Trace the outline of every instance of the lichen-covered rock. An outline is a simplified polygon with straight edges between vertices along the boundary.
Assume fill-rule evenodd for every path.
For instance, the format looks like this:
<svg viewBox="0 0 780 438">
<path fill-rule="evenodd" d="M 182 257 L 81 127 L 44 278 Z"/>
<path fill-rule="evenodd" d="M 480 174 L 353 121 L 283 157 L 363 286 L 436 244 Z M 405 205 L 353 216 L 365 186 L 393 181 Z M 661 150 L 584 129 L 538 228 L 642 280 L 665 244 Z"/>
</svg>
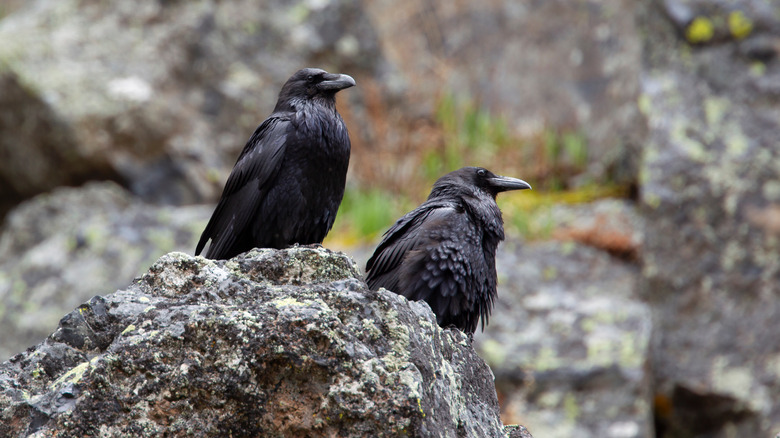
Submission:
<svg viewBox="0 0 780 438">
<path fill-rule="evenodd" d="M 131 191 L 149 201 L 178 204 L 198 202 L 218 196 L 225 175 L 256 126 L 271 112 L 282 84 L 297 69 L 313 65 L 358 76 L 378 65 L 376 38 L 357 1 L 347 0 L 337 2 L 213 1 L 184 2 L 168 1 L 139 4 L 93 0 L 45 0 L 29 3 L 0 22 L 0 154 L 0 217 L 7 201 L 16 202 L 61 185 L 77 184 L 92 179 L 112 179 L 124 182 Z"/>
<path fill-rule="evenodd" d="M 114 183 L 94 182 L 78 188 L 61 188 L 26 201 L 8 215 L 0 237 L 0 343 L 0 360 L 5 360 L 30 345 L 38 343 L 54 330 L 63 314 L 93 296 L 125 285 L 143 272 L 162 254 L 172 251 L 192 251 L 212 210 L 212 206 L 174 207 L 155 206 L 142 202 Z"/>
<path fill-rule="evenodd" d="M 522 422 L 538 437 L 653 438 L 651 388 L 652 380 L 647 368 L 652 321 L 649 307 L 639 299 L 637 290 L 638 268 L 598 250 L 574 243 L 535 243 L 516 247 L 508 241 L 497 258 L 500 285 L 497 303 L 485 332 L 475 334 L 475 347 L 494 372 L 501 403 L 502 419 L 507 423 Z"/>
<path fill-rule="evenodd" d="M 777 141 L 780 128 L 780 68 L 778 44 L 780 32 L 780 2 L 756 0 L 724 2 L 659 0 L 642 15 L 646 65 L 640 104 L 651 127 L 642 165 L 641 200 L 646 219 L 641 287 L 654 312 L 655 325 L 652 353 L 660 436 L 686 437 L 770 436 L 780 426 L 780 299 L 780 148 Z"/>
<path fill-rule="evenodd" d="M 228 261 L 214 261 L 173 252 L 159 259 L 142 278 L 114 294 L 95 297 L 62 319 L 59 327 L 46 341 L 0 365 L 0 436 L 75 436 L 334 436 L 351 437 L 382 436 L 503 437 L 492 374 L 460 331 L 440 329 L 429 307 L 386 291 L 368 291 L 351 259 L 319 247 L 294 247 L 287 250 L 255 250 Z"/>
</svg>

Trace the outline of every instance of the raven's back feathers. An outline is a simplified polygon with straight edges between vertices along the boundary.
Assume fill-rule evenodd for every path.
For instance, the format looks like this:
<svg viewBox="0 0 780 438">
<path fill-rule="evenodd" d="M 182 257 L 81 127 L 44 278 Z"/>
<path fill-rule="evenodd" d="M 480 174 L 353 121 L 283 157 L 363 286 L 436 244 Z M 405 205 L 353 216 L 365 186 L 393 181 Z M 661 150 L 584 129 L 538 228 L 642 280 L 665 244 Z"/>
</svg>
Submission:
<svg viewBox="0 0 780 438">
<path fill-rule="evenodd" d="M 495 201 L 496 193 L 503 191 L 531 187 L 521 180 L 497 176 L 481 168 L 468 167 L 448 174 L 438 180 L 427 201 L 397 221 L 385 234 L 366 266 L 366 281 L 371 289 L 386 288 L 410 299 L 426 301 L 437 316 L 437 322 L 444 327 L 451 325 L 473 334 L 481 318 L 483 329 L 489 317 L 496 294 L 497 278 L 495 266 L 495 254 L 498 244 L 504 237 L 501 213 Z"/>
</svg>

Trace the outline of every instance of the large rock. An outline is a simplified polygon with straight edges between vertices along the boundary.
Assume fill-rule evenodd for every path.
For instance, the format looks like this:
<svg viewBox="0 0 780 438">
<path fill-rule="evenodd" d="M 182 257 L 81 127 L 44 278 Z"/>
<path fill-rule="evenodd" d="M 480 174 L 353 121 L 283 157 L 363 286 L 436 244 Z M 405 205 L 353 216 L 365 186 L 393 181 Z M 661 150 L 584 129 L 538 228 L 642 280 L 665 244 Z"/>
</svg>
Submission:
<svg viewBox="0 0 780 438">
<path fill-rule="evenodd" d="M 661 436 L 681 437 L 769 436 L 780 428 L 780 299 L 780 149 L 777 142 L 780 129 L 780 45 L 780 3 L 752 0 L 721 2 L 666 0 L 645 8 L 641 21 L 646 51 L 641 105 L 647 116 L 650 133 L 643 160 L 641 200 L 646 218 L 642 289 L 654 312 L 653 370 L 657 388 L 656 404 Z"/>
<path fill-rule="evenodd" d="M 406 111 L 425 117 L 435 115 L 436 105 L 444 96 L 452 95 L 457 99 L 474 102 L 479 107 L 507 121 L 510 133 L 529 140 L 528 146 L 552 129 L 579 133 L 587 139 L 586 163 L 588 177 L 600 179 L 606 177 L 622 182 L 635 181 L 638 164 L 638 146 L 644 134 L 641 116 L 636 107 L 639 85 L 641 49 L 633 14 L 634 2 L 627 0 L 610 0 L 511 2 L 496 0 L 476 2 L 380 0 L 365 3 L 367 11 L 377 29 L 385 58 L 394 66 L 411 104 Z M 524 168 L 531 172 L 535 168 L 518 159 L 506 168 Z M 403 163 L 420 158 L 409 154 L 398 158 Z M 544 152 L 533 157 L 538 165 L 544 166 Z M 490 160 L 490 154 L 476 154 L 475 159 Z M 385 125 L 376 121 L 379 130 Z M 394 113 L 382 114 L 390 119 Z M 466 118 L 464 124 L 475 122 Z"/>
<path fill-rule="evenodd" d="M 62 314 L 95 295 L 121 287 L 146 270 L 162 254 L 172 251 L 192 251 L 199 236 L 212 210 L 212 206 L 182 207 L 162 207 L 143 203 L 113 182 L 95 183 L 78 188 L 62 188 L 26 201 L 7 216 L 0 239 L 0 355 L 2 361 L 25 348 L 41 341 L 55 328 Z"/>
<path fill-rule="evenodd" d="M 359 86 L 340 96 L 339 108 L 348 123 L 355 151 L 349 179 L 419 194 L 422 164 L 444 149 L 438 110 L 449 95 L 507 122 L 510 138 L 521 136 L 538 145 L 549 131 L 563 131 L 586 137 L 587 179 L 608 177 L 622 181 L 636 180 L 635 146 L 643 133 L 636 108 L 640 48 L 630 0 L 568 2 L 560 0 L 523 4 L 494 1 L 475 3 L 393 1 L 361 2 L 357 0 L 321 1 L 164 1 L 139 5 L 115 1 L 81 0 L 39 0 L 25 4 L 0 22 L 0 137 L 0 215 L 21 200 L 61 185 L 74 185 L 90 179 L 114 179 L 149 201 L 181 204 L 215 199 L 238 153 L 256 126 L 271 112 L 280 86 L 298 67 L 318 66 L 355 75 Z M 513 150 L 510 166 L 524 166 L 521 152 Z M 558 166 L 567 154 L 546 157 L 547 166 Z M 478 154 L 469 159 L 491 160 L 490 154 Z"/>
<path fill-rule="evenodd" d="M 260 122 L 270 113 L 282 84 L 297 69 L 311 65 L 360 76 L 377 66 L 377 41 L 357 1 L 325 2 L 265 2 L 244 1 L 153 2 L 140 5 L 123 2 L 90 0 L 43 0 L 28 4 L 0 22 L 0 153 L 0 198 L 8 205 L 61 185 L 77 184 L 90 179 L 115 179 L 148 201 L 182 204 L 214 198 L 243 145 Z"/>
<path fill-rule="evenodd" d="M 62 319 L 59 328 L 43 343 L 0 365 L 0 435 L 5 436 L 158 436 L 336 436 L 351 437 L 382 436 L 503 437 L 492 374 L 463 333 L 439 328 L 429 307 L 386 291 L 368 291 L 351 259 L 321 248 L 296 247 L 286 250 L 255 250 L 229 261 L 214 261 L 173 252 L 159 259 L 142 278 L 114 294 L 93 298 Z M 514 437 L 526 432 L 516 429 Z"/>
<path fill-rule="evenodd" d="M 496 376 L 496 385 L 501 403 L 502 419 L 506 422 L 521 422 L 539 437 L 653 438 L 652 381 L 648 368 L 651 327 L 651 311 L 639 298 L 637 288 L 638 268 L 596 249 L 572 242 L 531 244 L 519 246 L 509 242 L 498 255 L 497 266 L 500 278 L 499 296 L 488 327 L 475 336 L 475 348 L 489 363 Z"/>
</svg>

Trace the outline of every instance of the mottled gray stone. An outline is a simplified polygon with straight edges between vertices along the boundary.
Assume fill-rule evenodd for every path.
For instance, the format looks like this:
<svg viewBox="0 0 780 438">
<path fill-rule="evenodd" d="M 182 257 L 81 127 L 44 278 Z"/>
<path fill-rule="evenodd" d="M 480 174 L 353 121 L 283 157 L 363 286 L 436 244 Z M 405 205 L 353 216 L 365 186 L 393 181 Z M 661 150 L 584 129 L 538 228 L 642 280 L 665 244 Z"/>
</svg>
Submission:
<svg viewBox="0 0 780 438">
<path fill-rule="evenodd" d="M 295 247 L 285 250 L 254 250 L 228 261 L 213 261 L 176 252 L 163 256 L 135 283 L 110 295 L 97 296 L 64 317 L 58 328 L 45 342 L 0 365 L 0 436 L 19 436 L 35 432 L 36 436 L 314 436 L 503 437 L 492 373 L 461 331 L 440 329 L 429 307 L 386 291 L 368 291 L 349 257 L 318 247 Z"/>
<path fill-rule="evenodd" d="M 283 82 L 300 67 L 315 66 L 359 77 L 378 66 L 378 43 L 358 1 L 318 2 L 242 1 L 146 2 L 142 4 L 91 0 L 42 0 L 31 2 L 0 21 L 0 153 L 0 216 L 14 203 L 58 186 L 76 184 L 92 179 L 115 179 L 148 201 L 178 204 L 198 202 L 217 197 L 228 171 L 256 126 L 271 112 Z"/>
<path fill-rule="evenodd" d="M 94 295 L 121 287 L 143 272 L 162 254 L 172 251 L 192 251 L 212 210 L 212 206 L 170 207 L 150 205 L 142 202 L 114 183 L 96 182 L 77 188 L 61 188 L 26 201 L 8 215 L 0 236 L 0 361 L 44 339 L 54 329 L 63 314 Z"/>
<path fill-rule="evenodd" d="M 748 57 L 740 48 L 776 40 L 780 34 L 780 6 L 777 2 L 744 0 L 732 2 L 668 1 L 647 8 L 641 16 L 646 54 L 640 103 L 650 129 L 641 171 L 641 203 L 646 221 L 641 288 L 653 311 L 655 321 L 652 354 L 659 433 L 671 437 L 768 436 L 780 426 L 780 327 L 777 323 L 780 312 L 780 183 L 780 151 L 777 134 L 780 130 L 780 64 L 770 52 L 763 57 Z M 715 25 L 711 39 L 691 42 L 686 20 L 677 20 L 667 10 L 677 4 L 685 5 L 693 16 Z M 751 23 L 745 33 L 734 32 L 735 13 Z"/>
<path fill-rule="evenodd" d="M 504 422 L 523 423 L 537 437 L 649 438 L 653 436 L 651 392 L 651 377 L 648 371 L 648 356 L 652 323 L 650 308 L 637 297 L 638 268 L 598 250 L 574 242 L 519 245 L 509 241 L 498 254 L 497 266 L 500 282 L 498 300 L 486 331 L 475 335 L 475 347 L 494 372 Z"/>
</svg>

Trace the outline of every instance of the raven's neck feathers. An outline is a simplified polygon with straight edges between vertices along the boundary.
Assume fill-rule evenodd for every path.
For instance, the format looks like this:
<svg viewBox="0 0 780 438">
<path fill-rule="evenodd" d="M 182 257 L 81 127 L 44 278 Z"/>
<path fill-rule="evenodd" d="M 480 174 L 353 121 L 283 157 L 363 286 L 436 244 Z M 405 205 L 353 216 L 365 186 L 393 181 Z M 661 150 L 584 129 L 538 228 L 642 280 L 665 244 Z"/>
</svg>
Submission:
<svg viewBox="0 0 780 438">
<path fill-rule="evenodd" d="M 290 112 L 295 113 L 303 110 L 308 107 L 316 107 L 320 109 L 325 109 L 336 112 L 336 106 L 335 95 L 318 95 L 313 97 L 291 96 L 281 96 L 277 102 L 274 112 Z"/>
<path fill-rule="evenodd" d="M 490 194 L 475 187 L 474 188 L 447 184 L 449 185 L 435 186 L 428 198 L 428 201 L 448 201 L 464 209 L 474 220 L 478 222 L 486 233 L 495 238 L 495 246 L 505 238 L 502 215 L 495 198 Z"/>
</svg>

